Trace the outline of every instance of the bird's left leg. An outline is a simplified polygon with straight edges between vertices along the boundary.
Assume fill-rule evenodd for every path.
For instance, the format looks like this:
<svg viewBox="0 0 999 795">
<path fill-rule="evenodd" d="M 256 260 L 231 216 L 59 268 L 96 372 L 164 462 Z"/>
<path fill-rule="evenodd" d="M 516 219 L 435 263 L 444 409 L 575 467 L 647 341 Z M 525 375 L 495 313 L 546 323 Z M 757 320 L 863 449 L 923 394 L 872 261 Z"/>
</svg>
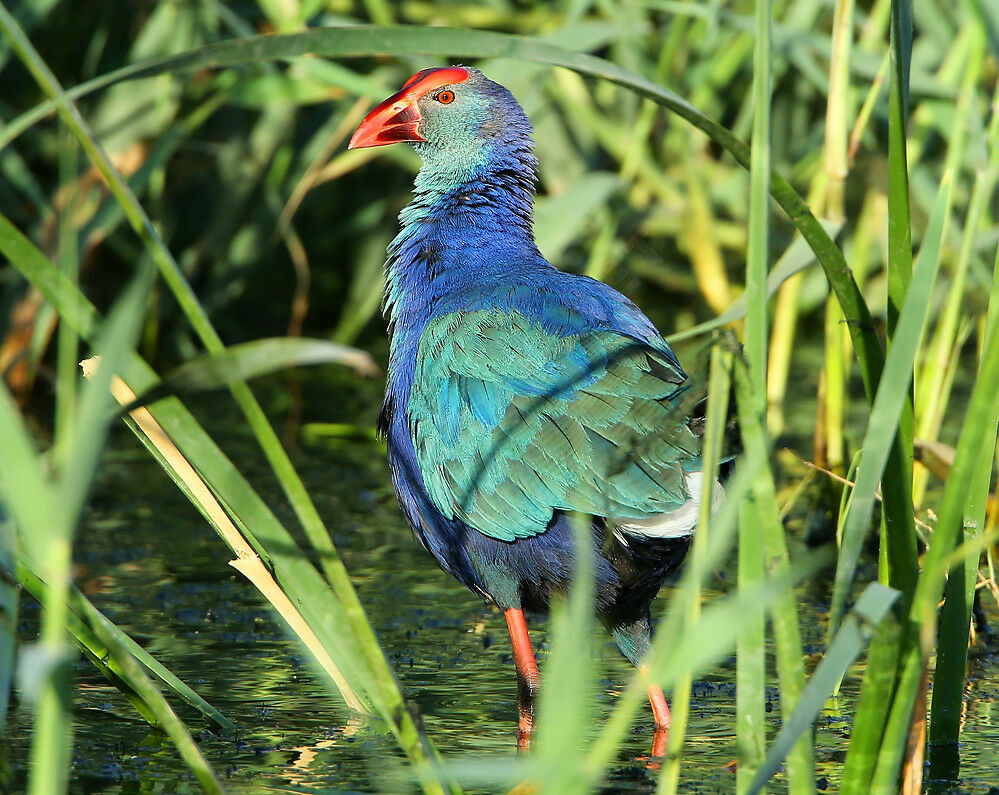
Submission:
<svg viewBox="0 0 999 795">
<path fill-rule="evenodd" d="M 534 718 L 536 698 L 540 689 L 540 677 L 523 610 L 519 608 L 509 608 L 504 612 L 511 639 L 518 680 L 518 722 L 517 745 L 519 751 L 524 751 L 528 749 L 534 729 Z"/>
<path fill-rule="evenodd" d="M 624 656 L 637 666 L 645 679 L 654 720 L 654 729 L 653 740 L 650 757 L 659 758 L 665 756 L 668 732 L 671 721 L 670 710 L 664 694 L 660 686 L 654 682 L 650 681 L 648 667 L 642 663 L 642 659 L 648 654 L 651 648 L 651 634 L 650 617 L 646 614 L 628 623 L 613 624 L 609 626 L 613 637 Z"/>
</svg>

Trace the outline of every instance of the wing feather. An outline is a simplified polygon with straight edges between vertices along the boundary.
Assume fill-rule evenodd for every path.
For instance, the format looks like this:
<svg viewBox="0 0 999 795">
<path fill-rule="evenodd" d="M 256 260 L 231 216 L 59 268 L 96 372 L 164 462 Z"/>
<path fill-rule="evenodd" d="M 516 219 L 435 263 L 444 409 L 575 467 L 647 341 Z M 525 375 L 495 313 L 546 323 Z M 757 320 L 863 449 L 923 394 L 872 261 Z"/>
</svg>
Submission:
<svg viewBox="0 0 999 795">
<path fill-rule="evenodd" d="M 517 311 L 486 309 L 451 313 L 431 321 L 421 338 L 407 415 L 420 469 L 431 500 L 447 517 L 460 518 L 476 530 L 504 541 L 544 533 L 555 511 L 581 511 L 619 521 L 644 519 L 681 507 L 688 499 L 684 468 L 697 458 L 697 446 L 691 432 L 671 401 L 687 378 L 664 342 L 661 350 L 628 335 L 601 327 L 560 335 Z"/>
</svg>

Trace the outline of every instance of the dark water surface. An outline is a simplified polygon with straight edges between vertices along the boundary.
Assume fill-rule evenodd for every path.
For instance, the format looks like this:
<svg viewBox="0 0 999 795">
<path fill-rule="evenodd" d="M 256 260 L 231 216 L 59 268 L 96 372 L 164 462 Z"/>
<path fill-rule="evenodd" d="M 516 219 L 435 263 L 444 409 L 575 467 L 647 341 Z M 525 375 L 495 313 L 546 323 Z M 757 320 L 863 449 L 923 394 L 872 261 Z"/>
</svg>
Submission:
<svg viewBox="0 0 999 795">
<path fill-rule="evenodd" d="M 216 771 L 235 792 L 412 791 L 395 745 L 378 727 L 352 717 L 311 670 L 297 644 L 288 640 L 253 587 L 227 565 L 228 550 L 127 431 L 116 432 L 76 546 L 76 582 L 104 612 L 238 726 L 237 736 L 222 738 L 190 709 L 179 708 Z M 330 530 L 409 698 L 418 704 L 429 733 L 446 756 L 513 754 L 516 689 L 504 617 L 443 574 L 414 542 L 396 507 L 381 449 L 373 445 L 351 444 L 335 449 L 308 446 L 295 455 L 297 465 Z M 192 792 L 198 789 L 163 734 L 152 731 L 82 657 L 77 666 L 73 791 L 81 792 Z M 684 792 L 733 792 L 735 778 L 725 767 L 734 757 L 734 660 L 696 681 L 683 772 Z M 985 636 L 971 663 L 960 782 L 936 790 L 984 794 L 999 783 L 999 663 L 994 636 Z M 254 443 L 235 420 L 235 410 L 223 395 L 193 402 L 200 419 L 290 526 L 294 525 Z M 306 420 L 373 423 L 378 388 L 311 373 L 304 377 Z M 853 670 L 838 701 L 822 713 L 817 729 L 819 790 L 834 791 L 849 734 L 861 670 Z M 623 750 L 607 791 L 652 792 L 656 780 L 636 758 L 648 752 L 651 733 L 646 709 Z M 818 652 L 831 583 L 826 572 L 800 588 L 804 641 Z M 607 713 L 631 670 L 606 637 L 597 641 L 602 673 L 599 709 Z M 25 702 L 14 700 L 6 751 L 24 788 L 31 716 Z M 38 607 L 26 598 L 22 607 L 20 634 L 28 642 L 38 634 Z M 779 706 L 775 679 L 767 712 L 775 732 Z M 545 621 L 537 617 L 530 625 L 544 657 Z M 995 605 L 987 595 L 983 600 L 991 627 L 999 627 Z M 283 394 L 277 380 L 257 389 L 263 395 Z M 275 416 L 283 416 L 279 397 L 271 402 Z M 772 790 L 783 790 L 778 776 Z"/>
</svg>

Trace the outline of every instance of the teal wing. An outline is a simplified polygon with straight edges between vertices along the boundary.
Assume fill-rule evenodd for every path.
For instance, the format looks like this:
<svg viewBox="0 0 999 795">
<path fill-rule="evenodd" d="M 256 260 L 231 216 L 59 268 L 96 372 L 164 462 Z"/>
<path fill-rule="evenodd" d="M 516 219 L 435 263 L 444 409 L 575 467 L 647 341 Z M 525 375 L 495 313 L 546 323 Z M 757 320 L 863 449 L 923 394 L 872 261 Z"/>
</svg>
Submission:
<svg viewBox="0 0 999 795">
<path fill-rule="evenodd" d="M 676 509 L 688 499 L 683 468 L 697 456 L 695 438 L 672 404 L 686 378 L 671 355 L 627 335 L 604 329 L 565 335 L 552 334 L 517 311 L 486 310 L 448 314 L 431 321 L 421 339 L 406 413 L 418 463 L 431 500 L 446 517 L 460 519 L 486 535 L 507 541 L 543 533 L 556 510 L 582 512 L 613 519 L 642 519 Z"/>
</svg>

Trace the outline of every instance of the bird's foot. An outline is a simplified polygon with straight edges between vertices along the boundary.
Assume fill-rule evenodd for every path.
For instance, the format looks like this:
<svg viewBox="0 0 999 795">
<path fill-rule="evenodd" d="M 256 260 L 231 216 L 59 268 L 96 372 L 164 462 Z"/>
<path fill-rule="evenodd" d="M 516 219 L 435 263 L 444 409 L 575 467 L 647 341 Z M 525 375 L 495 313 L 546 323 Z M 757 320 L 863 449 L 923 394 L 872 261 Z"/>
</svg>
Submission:
<svg viewBox="0 0 999 795">
<path fill-rule="evenodd" d="M 647 769 L 653 772 L 658 772 L 666 755 L 668 736 L 668 728 L 656 725 L 654 729 L 653 739 L 650 753 L 646 756 L 637 756 L 635 761 L 644 762 Z"/>
<path fill-rule="evenodd" d="M 646 761 L 645 768 L 653 772 L 658 772 L 666 755 L 668 735 L 668 729 L 665 727 L 655 726 L 652 744 L 649 756 L 642 761 Z"/>
<path fill-rule="evenodd" d="M 522 753 L 529 751 L 534 734 L 534 724 L 533 703 L 527 703 L 521 702 L 518 709 L 517 750 Z"/>
</svg>

